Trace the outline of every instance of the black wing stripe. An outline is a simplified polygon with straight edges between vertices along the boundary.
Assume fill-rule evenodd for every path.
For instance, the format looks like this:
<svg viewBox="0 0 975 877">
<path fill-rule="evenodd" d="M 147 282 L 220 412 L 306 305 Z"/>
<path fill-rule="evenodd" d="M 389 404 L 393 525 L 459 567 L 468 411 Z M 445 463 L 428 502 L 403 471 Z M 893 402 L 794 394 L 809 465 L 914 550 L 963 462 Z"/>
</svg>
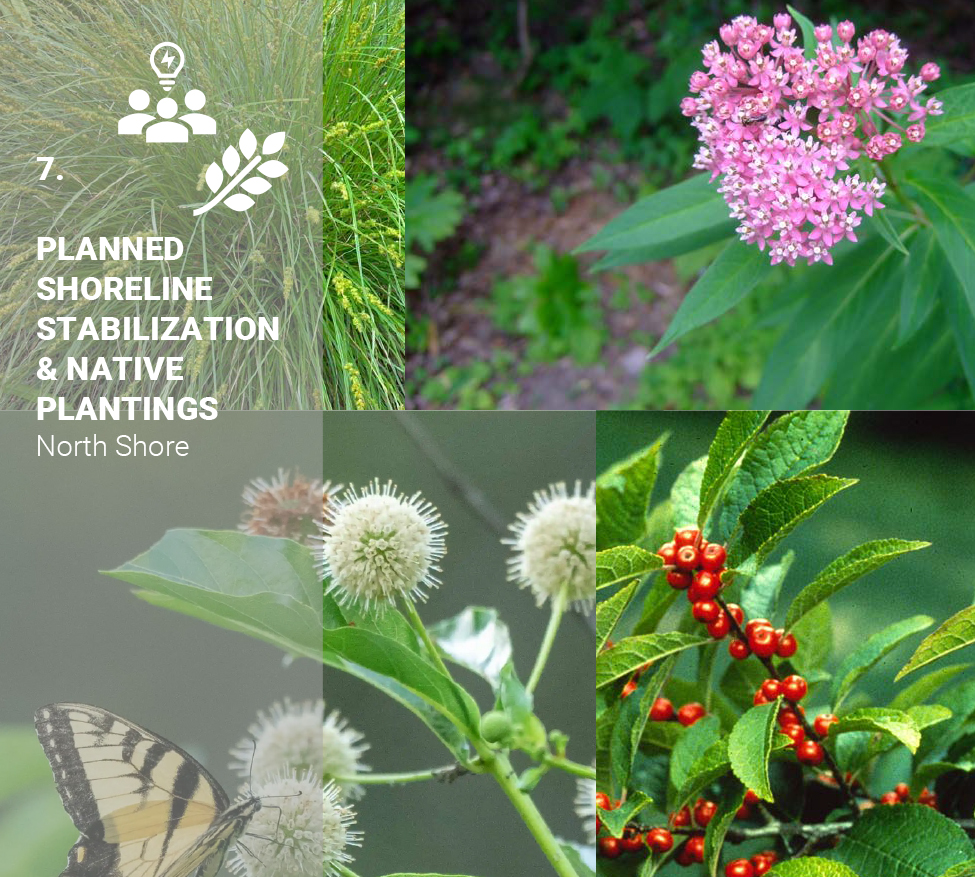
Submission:
<svg viewBox="0 0 975 877">
<path fill-rule="evenodd" d="M 170 842 L 182 817 L 185 813 L 190 799 L 199 785 L 200 773 L 191 762 L 184 761 L 178 769 L 172 792 L 173 796 L 170 808 L 170 817 L 168 829 L 162 847 L 162 857 L 165 857 Z"/>
</svg>

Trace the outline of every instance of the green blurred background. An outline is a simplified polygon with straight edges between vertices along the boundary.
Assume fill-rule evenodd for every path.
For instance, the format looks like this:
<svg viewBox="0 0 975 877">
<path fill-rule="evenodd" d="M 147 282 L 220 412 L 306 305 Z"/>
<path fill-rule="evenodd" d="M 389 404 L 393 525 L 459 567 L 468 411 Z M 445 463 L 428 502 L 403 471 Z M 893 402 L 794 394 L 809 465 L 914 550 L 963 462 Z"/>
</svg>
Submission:
<svg viewBox="0 0 975 877">
<path fill-rule="evenodd" d="M 932 547 L 904 556 L 829 600 L 834 616 L 834 650 L 832 669 L 863 639 L 895 621 L 916 614 L 930 614 L 938 624 L 973 602 L 975 587 L 975 554 L 964 550 L 975 527 L 975 511 L 969 499 L 975 489 L 975 416 L 968 413 L 852 413 L 844 440 L 832 461 L 822 469 L 837 476 L 859 478 L 859 483 L 835 497 L 790 535 L 775 556 L 792 547 L 797 558 L 785 581 L 781 608 L 829 562 L 864 541 L 890 537 L 931 541 Z M 611 412 L 597 414 L 599 471 L 669 431 L 652 503 L 666 497 L 675 477 L 687 463 L 706 453 L 722 416 L 718 413 L 692 412 L 649 413 Z M 859 686 L 877 698 L 889 698 L 891 681 L 921 639 L 915 636 L 880 662 Z M 970 651 L 952 657 L 975 660 Z"/>
<path fill-rule="evenodd" d="M 595 476 L 595 416 L 591 413 L 372 413 L 328 414 L 325 431 L 325 477 L 358 486 L 374 477 L 393 479 L 407 496 L 419 490 L 438 508 L 449 529 L 441 586 L 419 610 L 425 621 L 432 622 L 456 614 L 469 605 L 495 606 L 511 630 L 516 667 L 524 680 L 530 671 L 548 618 L 548 609 L 536 609 L 531 595 L 505 580 L 508 551 L 493 531 L 449 486 L 430 460 L 403 428 L 404 421 L 421 428 L 440 450 L 433 457 L 448 460 L 483 493 L 502 521 L 509 522 L 528 505 L 534 491 L 558 480 L 588 482 Z M 423 783 L 399 787 L 370 787 L 358 807 L 358 827 L 366 832 L 363 847 L 356 855 L 354 870 L 365 877 L 400 871 L 474 875 L 478 877 L 517 877 L 550 874 L 550 866 L 496 784 L 487 777 L 467 776 L 451 784 Z M 327 707 L 339 709 L 372 745 L 363 760 L 376 771 L 402 771 L 450 764 L 450 754 L 412 714 L 360 681 L 325 668 L 324 690 Z M 595 704 L 594 635 L 581 615 L 567 615 L 536 695 L 536 710 L 549 729 L 557 728 L 570 735 L 569 756 L 587 764 L 595 754 L 593 714 Z M 573 811 L 575 780 L 554 770 L 543 779 L 533 796 L 555 833 L 569 840 L 584 841 L 581 824 Z M 459 669 L 456 678 L 471 690 L 482 710 L 490 707 L 491 697 L 485 682 Z"/>
<path fill-rule="evenodd" d="M 38 423 L 33 412 L 1 412 L 0 443 L 6 457 L 0 478 L 3 501 L 0 553 L 3 559 L 0 625 L 0 875 L 46 877 L 60 873 L 77 833 L 62 810 L 49 768 L 32 730 L 35 709 L 56 700 L 86 702 L 114 711 L 172 740 L 202 761 L 233 798 L 239 783 L 227 768 L 229 749 L 243 737 L 258 711 L 287 696 L 295 700 L 318 699 L 323 669 L 304 659 L 287 666 L 280 651 L 267 644 L 150 605 L 130 595 L 128 585 L 98 574 L 134 558 L 175 526 L 234 530 L 241 514 L 241 490 L 253 477 L 272 477 L 279 467 L 299 466 L 309 478 L 321 473 L 321 413 L 224 413 L 210 424 Z M 93 433 L 107 439 L 124 432 L 148 439 L 186 439 L 192 448 L 189 458 L 164 461 L 37 459 L 38 432 L 69 440 Z"/>
</svg>

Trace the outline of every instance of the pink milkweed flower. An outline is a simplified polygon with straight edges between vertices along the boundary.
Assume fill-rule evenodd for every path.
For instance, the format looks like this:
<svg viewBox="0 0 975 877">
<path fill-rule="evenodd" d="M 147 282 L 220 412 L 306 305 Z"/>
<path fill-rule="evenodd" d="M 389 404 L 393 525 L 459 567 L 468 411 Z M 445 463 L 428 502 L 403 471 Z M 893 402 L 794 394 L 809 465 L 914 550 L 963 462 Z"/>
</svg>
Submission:
<svg viewBox="0 0 975 877">
<path fill-rule="evenodd" d="M 715 40 L 703 47 L 704 69 L 691 75 L 690 90 L 700 96 L 682 99 L 681 109 L 698 131 L 701 144 L 693 167 L 709 172 L 737 224 L 740 238 L 768 252 L 771 263 L 832 262 L 831 248 L 841 240 L 857 241 L 855 230 L 865 216 L 883 208 L 884 182 L 846 174 L 852 160 L 864 154 L 876 162 L 925 136 L 924 118 L 944 111 L 940 100 L 920 98 L 928 84 L 941 74 L 936 64 L 925 64 L 919 76 L 902 74 L 909 55 L 895 35 L 877 28 L 852 44 L 856 31 L 850 20 L 836 24 L 837 45 L 832 45 L 833 29 L 823 23 L 814 29 L 816 57 L 806 58 L 798 44 L 790 15 L 778 13 L 771 28 L 750 16 L 738 16 L 720 28 L 720 39 L 729 50 L 723 52 Z M 816 110 L 815 125 L 806 119 L 810 106 Z M 895 118 L 907 114 L 906 129 Z"/>
</svg>

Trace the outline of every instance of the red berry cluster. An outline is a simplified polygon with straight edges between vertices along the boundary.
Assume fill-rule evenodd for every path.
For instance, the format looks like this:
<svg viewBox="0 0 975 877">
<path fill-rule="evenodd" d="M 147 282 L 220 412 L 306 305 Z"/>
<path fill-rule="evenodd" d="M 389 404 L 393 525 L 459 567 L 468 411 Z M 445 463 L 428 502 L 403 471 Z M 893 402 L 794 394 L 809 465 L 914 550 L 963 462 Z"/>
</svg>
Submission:
<svg viewBox="0 0 975 877">
<path fill-rule="evenodd" d="M 879 798 L 879 803 L 883 805 L 895 805 L 901 803 L 912 803 L 912 799 L 909 786 L 905 783 L 898 783 L 893 791 L 886 793 Z M 938 806 L 936 794 L 926 788 L 917 796 L 917 803 L 936 809 Z"/>
<path fill-rule="evenodd" d="M 650 720 L 657 721 L 670 721 L 676 719 L 683 726 L 690 727 L 706 715 L 705 707 L 697 702 L 690 702 L 680 707 L 676 712 L 671 701 L 663 697 L 658 697 L 650 708 L 649 715 Z"/>
<path fill-rule="evenodd" d="M 666 853 L 672 849 L 674 841 L 670 831 L 663 828 L 654 828 L 647 831 L 645 835 L 633 826 L 626 826 L 620 839 L 608 836 L 599 838 L 597 845 L 598 854 L 606 858 L 616 858 L 625 852 L 640 852 L 645 848 L 654 853 Z M 603 793 L 596 793 L 596 803 L 599 810 L 612 810 L 619 806 L 619 802 L 613 802 Z M 597 817 L 597 832 L 602 829 L 601 820 Z"/>
<path fill-rule="evenodd" d="M 731 861 L 725 867 L 725 877 L 761 877 L 769 871 L 779 860 L 774 850 L 753 855 L 750 860 L 742 858 Z"/>
</svg>

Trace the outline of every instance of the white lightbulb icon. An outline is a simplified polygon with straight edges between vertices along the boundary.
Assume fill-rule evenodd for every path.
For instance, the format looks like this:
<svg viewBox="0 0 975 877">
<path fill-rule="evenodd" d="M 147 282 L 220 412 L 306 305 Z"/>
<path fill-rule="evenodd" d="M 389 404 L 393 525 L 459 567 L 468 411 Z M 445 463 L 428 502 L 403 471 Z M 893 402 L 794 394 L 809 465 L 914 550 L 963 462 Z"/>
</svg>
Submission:
<svg viewBox="0 0 975 877">
<path fill-rule="evenodd" d="M 164 42 L 156 46 L 150 54 L 150 64 L 159 78 L 160 85 L 167 92 L 173 88 L 177 76 L 184 66 L 185 58 L 183 51 L 178 45 L 170 42 Z"/>
</svg>

